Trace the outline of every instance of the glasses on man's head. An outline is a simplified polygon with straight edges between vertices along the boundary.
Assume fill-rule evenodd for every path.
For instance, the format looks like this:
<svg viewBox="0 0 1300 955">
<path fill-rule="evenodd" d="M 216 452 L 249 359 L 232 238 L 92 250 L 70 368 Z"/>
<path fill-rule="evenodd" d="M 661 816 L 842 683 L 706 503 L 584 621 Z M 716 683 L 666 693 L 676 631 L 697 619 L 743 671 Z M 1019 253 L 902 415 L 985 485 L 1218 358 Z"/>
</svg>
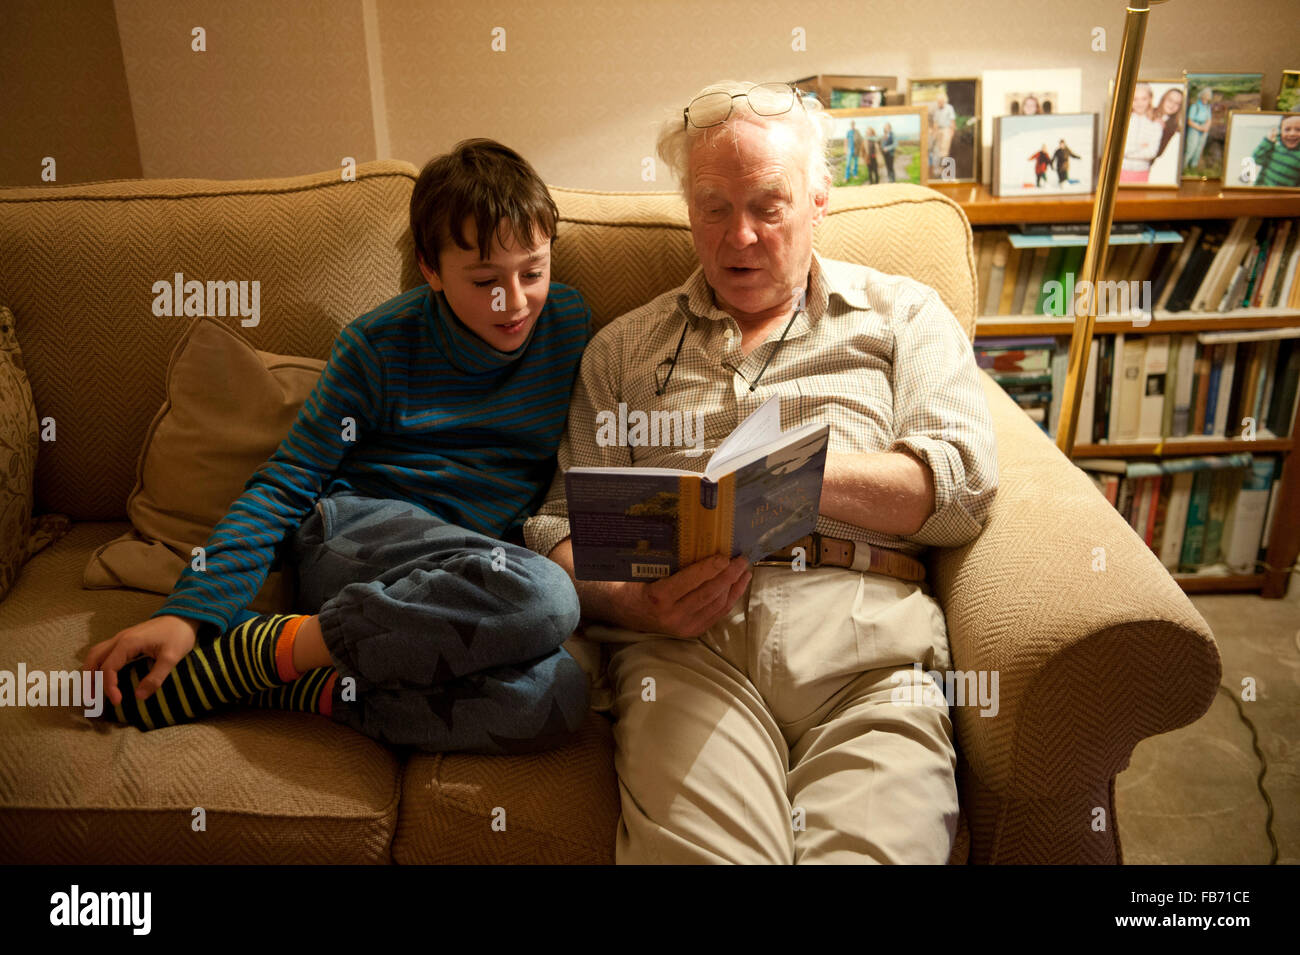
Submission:
<svg viewBox="0 0 1300 955">
<path fill-rule="evenodd" d="M 803 94 L 793 85 L 782 83 L 767 83 L 754 86 L 747 91 L 733 94 L 721 91 L 702 94 L 691 101 L 683 111 L 684 127 L 708 128 L 724 123 L 731 114 L 735 98 L 745 98 L 755 114 L 763 116 L 781 115 L 791 110 L 796 100 L 803 106 Z"/>
</svg>

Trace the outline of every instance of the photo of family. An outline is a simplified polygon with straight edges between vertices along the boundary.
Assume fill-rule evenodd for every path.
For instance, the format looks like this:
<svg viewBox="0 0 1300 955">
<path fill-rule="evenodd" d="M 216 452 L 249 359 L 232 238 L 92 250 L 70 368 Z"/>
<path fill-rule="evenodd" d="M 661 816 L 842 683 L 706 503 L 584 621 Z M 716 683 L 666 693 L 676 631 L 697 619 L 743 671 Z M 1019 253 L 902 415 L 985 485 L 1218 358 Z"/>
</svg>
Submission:
<svg viewBox="0 0 1300 955">
<path fill-rule="evenodd" d="M 927 144 L 924 108 L 903 106 L 874 109 L 829 110 L 828 155 L 834 186 L 905 182 L 922 185 L 928 181 L 924 160 Z"/>
<path fill-rule="evenodd" d="M 859 90 L 841 89 L 832 89 L 830 105 L 831 109 L 852 108 L 877 108 L 885 105 L 885 96 L 887 91 L 883 86 Z"/>
<path fill-rule="evenodd" d="M 995 118 L 993 153 L 993 195 L 998 196 L 1057 196 L 1065 194 L 1087 194 L 1093 191 L 1096 160 L 1097 114 L 1092 113 L 1004 116 Z"/>
<path fill-rule="evenodd" d="M 925 108 L 927 118 L 928 144 L 928 177 L 931 182 L 976 182 L 979 178 L 978 165 L 979 147 L 977 123 L 980 111 L 980 91 L 978 79 L 915 79 L 910 82 L 909 105 Z"/>
<path fill-rule="evenodd" d="M 1234 110 L 1249 111 L 1261 108 L 1263 73 L 1185 73 L 1187 102 L 1186 123 L 1187 137 L 1184 151 L 1182 179 L 1220 179 L 1224 172 L 1224 150 L 1228 113 Z"/>
<path fill-rule="evenodd" d="M 1223 188 L 1300 189 L 1300 112 L 1260 111 L 1232 111 L 1228 117 L 1223 178 Z"/>
<path fill-rule="evenodd" d="M 1128 115 L 1124 154 L 1119 179 L 1120 187 L 1159 187 L 1178 188 L 1182 175 L 1181 167 L 1183 120 L 1186 93 L 1182 79 L 1154 80 L 1138 79 Z"/>
</svg>

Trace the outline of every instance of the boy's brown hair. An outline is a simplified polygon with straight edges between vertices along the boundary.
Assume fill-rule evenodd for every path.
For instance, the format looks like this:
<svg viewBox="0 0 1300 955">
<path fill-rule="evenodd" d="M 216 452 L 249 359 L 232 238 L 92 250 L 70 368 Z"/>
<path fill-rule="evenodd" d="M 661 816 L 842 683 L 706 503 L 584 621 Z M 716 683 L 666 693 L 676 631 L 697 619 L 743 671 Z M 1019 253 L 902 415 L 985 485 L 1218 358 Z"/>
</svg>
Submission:
<svg viewBox="0 0 1300 955">
<path fill-rule="evenodd" d="M 463 139 L 449 153 L 431 159 L 422 170 L 414 187 L 410 204 L 410 223 L 416 252 L 429 268 L 438 271 L 440 249 L 449 240 L 465 251 L 472 248 L 465 235 L 464 224 L 467 218 L 473 219 L 480 258 L 487 260 L 493 238 L 513 235 L 516 245 L 527 248 L 538 234 L 554 239 L 559 213 L 545 185 L 530 164 L 510 148 L 487 138 Z"/>
</svg>

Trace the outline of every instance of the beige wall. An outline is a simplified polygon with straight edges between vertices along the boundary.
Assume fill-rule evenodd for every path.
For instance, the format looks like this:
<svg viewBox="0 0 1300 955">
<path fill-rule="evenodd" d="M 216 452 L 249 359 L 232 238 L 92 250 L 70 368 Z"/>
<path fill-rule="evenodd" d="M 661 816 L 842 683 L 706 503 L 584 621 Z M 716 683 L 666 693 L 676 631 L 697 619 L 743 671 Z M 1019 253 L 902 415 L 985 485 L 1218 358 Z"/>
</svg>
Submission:
<svg viewBox="0 0 1300 955">
<path fill-rule="evenodd" d="M 86 100 L 66 66 L 67 50 L 35 45 L 21 60 L 24 86 L 20 110 L 64 131 L 83 152 L 102 147 L 126 158 L 131 151 L 120 144 L 133 114 L 142 175 L 231 178 L 288 175 L 335 167 L 348 154 L 360 161 L 383 154 L 419 163 L 468 136 L 490 136 L 520 149 L 552 184 L 609 190 L 673 189 L 666 170 L 652 184 L 641 180 L 642 157 L 651 156 L 658 122 L 679 112 L 698 87 L 717 79 L 787 80 L 815 73 L 883 73 L 900 77 L 971 74 L 990 68 L 1078 67 L 1083 70 L 1084 110 L 1102 112 L 1121 41 L 1124 0 L 930 0 L 924 3 L 824 0 L 806 6 L 779 0 L 604 2 L 597 0 L 272 0 L 119 0 L 114 4 L 131 107 L 97 112 L 96 118 L 112 127 L 111 137 L 71 120 Z M 1264 71 L 1266 106 L 1271 106 L 1282 68 L 1300 68 L 1294 29 L 1295 0 L 1240 0 L 1227 13 L 1220 0 L 1174 0 L 1151 11 L 1142 72 L 1154 78 L 1192 69 Z M 111 88 L 114 68 L 105 51 L 113 26 L 73 31 L 70 41 Z M 46 36 L 66 5 L 9 0 L 1 10 L 0 36 L 38 7 Z M 206 27 L 208 52 L 191 52 L 191 28 Z M 1107 29 L 1109 51 L 1091 52 L 1092 29 Z M 791 31 L 799 26 L 806 33 L 807 52 L 791 50 Z M 491 30 L 506 29 L 506 52 L 493 52 Z M 106 4 L 84 0 L 73 7 L 102 11 Z M 0 172 L 29 165 L 8 159 Z M 384 104 L 376 123 L 372 103 Z"/>
<path fill-rule="evenodd" d="M 44 157 L 53 157 L 57 184 L 142 176 L 112 0 L 84 0 L 78 3 L 52 3 L 47 0 L 5 0 L 0 7 L 0 181 L 0 186 L 40 185 Z"/>
<path fill-rule="evenodd" d="M 184 177 L 239 178 L 286 176 L 338 167 L 345 155 L 360 161 L 376 158 L 360 2 L 348 0 L 116 0 L 117 18 L 145 178 Z M 206 30 L 206 52 L 193 52 L 191 31 L 197 26 Z"/>
</svg>

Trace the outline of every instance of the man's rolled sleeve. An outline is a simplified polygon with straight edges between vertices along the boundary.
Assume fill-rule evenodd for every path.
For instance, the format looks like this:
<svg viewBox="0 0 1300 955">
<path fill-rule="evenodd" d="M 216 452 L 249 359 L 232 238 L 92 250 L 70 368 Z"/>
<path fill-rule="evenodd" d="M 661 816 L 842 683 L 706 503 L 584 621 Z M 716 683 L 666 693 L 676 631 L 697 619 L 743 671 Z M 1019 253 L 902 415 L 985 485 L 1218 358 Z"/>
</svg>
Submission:
<svg viewBox="0 0 1300 955">
<path fill-rule="evenodd" d="M 570 534 L 565 487 L 565 474 L 570 467 L 627 467 L 633 464 L 629 448 L 625 446 L 600 446 L 596 440 L 596 414 L 601 411 L 617 412 L 621 389 L 620 349 L 617 328 L 611 325 L 597 333 L 584 352 L 569 411 L 567 426 L 557 451 L 557 469 L 543 507 L 524 523 L 525 544 L 531 549 L 545 557 Z"/>
<path fill-rule="evenodd" d="M 895 315 L 894 406 L 895 439 L 889 450 L 906 448 L 929 465 L 934 477 L 934 511 L 917 532 L 903 538 L 925 545 L 950 547 L 964 544 L 977 537 L 987 518 L 997 487 L 996 447 L 992 419 L 981 388 L 970 342 L 955 317 L 933 290 L 916 285 L 917 295 L 899 295 L 900 305 Z"/>
</svg>

